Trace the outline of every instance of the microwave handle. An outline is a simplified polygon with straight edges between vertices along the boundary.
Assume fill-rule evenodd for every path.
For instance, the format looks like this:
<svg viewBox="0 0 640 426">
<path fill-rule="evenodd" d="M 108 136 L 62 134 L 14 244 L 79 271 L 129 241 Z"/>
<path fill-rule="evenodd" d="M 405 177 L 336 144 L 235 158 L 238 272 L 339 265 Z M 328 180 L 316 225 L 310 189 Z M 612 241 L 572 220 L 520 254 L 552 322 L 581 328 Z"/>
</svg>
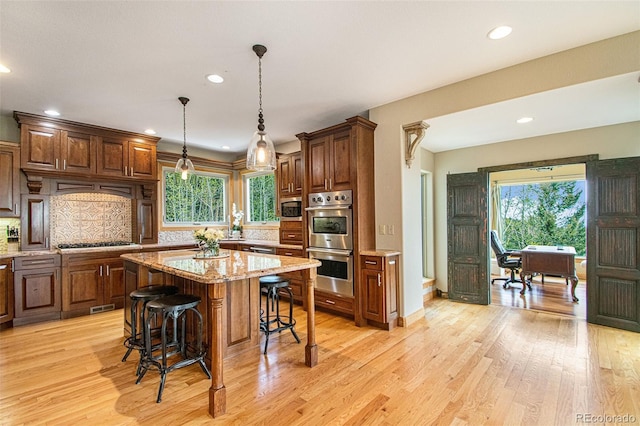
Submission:
<svg viewBox="0 0 640 426">
<path fill-rule="evenodd" d="M 352 209 L 352 205 L 338 205 L 334 206 L 327 206 L 309 207 L 305 208 L 305 211 L 309 211 L 328 210 L 339 210 Z"/>
</svg>

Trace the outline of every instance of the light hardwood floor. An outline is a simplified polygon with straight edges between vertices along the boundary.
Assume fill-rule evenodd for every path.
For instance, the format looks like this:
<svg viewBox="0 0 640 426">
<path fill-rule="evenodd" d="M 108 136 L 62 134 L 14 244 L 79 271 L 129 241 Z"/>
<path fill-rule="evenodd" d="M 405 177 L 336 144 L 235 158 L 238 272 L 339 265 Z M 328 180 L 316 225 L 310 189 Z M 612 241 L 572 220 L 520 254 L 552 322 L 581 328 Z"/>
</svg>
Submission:
<svg viewBox="0 0 640 426">
<path fill-rule="evenodd" d="M 640 420 L 640 334 L 587 324 L 584 320 L 566 316 L 492 305 L 476 306 L 436 298 L 428 304 L 424 320 L 390 332 L 369 328 L 356 328 L 352 321 L 321 312 L 317 312 L 317 339 L 319 347 L 319 364 L 311 369 L 304 366 L 304 351 L 287 332 L 271 340 L 267 357 L 257 348 L 225 361 L 225 382 L 227 389 L 227 414 L 213 422 L 207 412 L 209 382 L 196 365 L 169 373 L 162 403 L 154 403 L 159 381 L 157 373 L 149 372 L 140 385 L 135 385 L 136 354 L 122 364 L 122 310 L 85 317 L 14 328 L 0 332 L 0 425 L 96 425 L 257 424 L 280 425 L 518 425 L 564 425 L 585 423 L 589 416 L 629 416 L 637 424 Z M 304 343 L 306 336 L 303 312 L 297 307 L 298 332 Z"/>
</svg>

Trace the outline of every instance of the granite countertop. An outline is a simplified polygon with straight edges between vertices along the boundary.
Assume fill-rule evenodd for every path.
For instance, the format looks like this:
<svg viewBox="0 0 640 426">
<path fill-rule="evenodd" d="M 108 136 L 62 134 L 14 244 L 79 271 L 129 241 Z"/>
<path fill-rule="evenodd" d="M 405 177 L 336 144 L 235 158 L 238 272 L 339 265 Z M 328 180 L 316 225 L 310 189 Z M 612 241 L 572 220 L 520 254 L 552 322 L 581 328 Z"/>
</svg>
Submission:
<svg viewBox="0 0 640 426">
<path fill-rule="evenodd" d="M 191 280 L 202 283 L 211 284 L 281 273 L 322 266 L 318 260 L 312 259 L 263 254 L 224 249 L 220 251 L 221 257 L 216 258 L 196 259 L 194 251 L 190 250 L 180 250 L 123 254 L 121 257 L 126 260 Z"/>
<path fill-rule="evenodd" d="M 369 250 L 362 250 L 360 251 L 360 255 L 372 256 L 383 257 L 388 257 L 398 255 L 402 254 L 401 253 L 401 252 L 396 250 L 376 249 L 371 249 Z"/>
</svg>

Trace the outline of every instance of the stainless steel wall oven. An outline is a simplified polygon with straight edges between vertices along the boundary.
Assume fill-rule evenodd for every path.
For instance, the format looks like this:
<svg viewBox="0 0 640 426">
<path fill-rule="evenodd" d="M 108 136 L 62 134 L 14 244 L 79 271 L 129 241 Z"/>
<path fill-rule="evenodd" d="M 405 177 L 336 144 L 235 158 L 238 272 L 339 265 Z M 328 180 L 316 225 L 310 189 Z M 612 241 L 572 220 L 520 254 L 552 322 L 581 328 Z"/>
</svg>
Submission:
<svg viewBox="0 0 640 426">
<path fill-rule="evenodd" d="M 307 209 L 309 242 L 307 250 L 310 258 L 318 259 L 322 264 L 317 270 L 316 288 L 330 292 L 338 293 L 349 296 L 353 296 L 353 240 L 352 191 L 317 193 L 309 195 L 309 205 Z"/>
</svg>

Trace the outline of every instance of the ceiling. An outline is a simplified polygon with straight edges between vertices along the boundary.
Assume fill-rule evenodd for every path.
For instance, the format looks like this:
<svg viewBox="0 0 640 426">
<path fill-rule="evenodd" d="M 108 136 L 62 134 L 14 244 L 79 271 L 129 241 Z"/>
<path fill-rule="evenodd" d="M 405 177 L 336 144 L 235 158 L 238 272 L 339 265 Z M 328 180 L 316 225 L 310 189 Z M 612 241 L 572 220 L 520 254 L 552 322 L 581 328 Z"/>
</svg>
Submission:
<svg viewBox="0 0 640 426">
<path fill-rule="evenodd" d="M 1 1 L 0 6 L 0 62 L 13 72 L 0 75 L 0 115 L 10 117 L 14 110 L 40 114 L 46 109 L 58 109 L 64 119 L 141 133 L 152 127 L 163 140 L 182 146 L 183 131 L 181 95 L 191 99 L 187 106 L 187 145 L 234 155 L 244 152 L 257 125 L 258 95 L 258 60 L 251 45 L 261 43 L 269 48 L 263 59 L 263 101 L 266 129 L 276 144 L 295 140 L 296 133 L 317 130 L 386 103 L 549 54 L 640 29 L 640 1 L 412 1 L 261 1 Z M 431 127 L 423 146 L 434 152 L 570 130 L 640 120 L 640 92 L 637 75 L 631 74 L 562 89 L 427 120 Z M 489 30 L 504 23 L 514 27 L 512 35 L 495 42 L 485 37 Z M 204 79 L 208 73 L 222 74 L 226 82 L 215 85 Z M 518 114 L 536 116 L 528 125 L 514 125 Z"/>
</svg>

